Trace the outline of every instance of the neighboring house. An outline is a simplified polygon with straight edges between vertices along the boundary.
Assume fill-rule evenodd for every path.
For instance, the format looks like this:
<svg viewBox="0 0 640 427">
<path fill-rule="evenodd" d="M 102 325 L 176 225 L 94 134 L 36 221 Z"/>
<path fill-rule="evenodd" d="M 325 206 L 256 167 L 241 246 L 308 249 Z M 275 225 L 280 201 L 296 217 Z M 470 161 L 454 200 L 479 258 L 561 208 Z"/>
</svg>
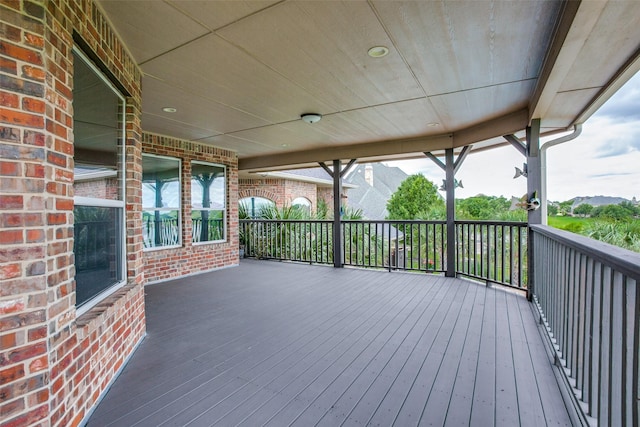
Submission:
<svg viewBox="0 0 640 427">
<path fill-rule="evenodd" d="M 355 187 L 349 191 L 349 207 L 356 209 L 361 209 L 365 218 L 377 220 L 386 218 L 388 214 L 386 207 L 388 201 L 400 185 L 408 176 L 407 174 L 397 167 L 390 167 L 380 163 L 369 163 L 367 164 L 360 164 L 347 174 L 344 182 Z"/>
<path fill-rule="evenodd" d="M 319 168 L 268 172 L 257 174 L 247 174 L 239 178 L 239 202 L 244 204 L 248 207 L 250 215 L 254 216 L 262 205 L 271 202 L 278 207 L 298 205 L 307 208 L 311 213 L 316 212 L 319 200 L 324 200 L 331 210 L 333 203 L 333 181 L 323 169 Z M 353 191 L 354 185 L 346 183 L 343 186 L 343 203 L 347 203 L 347 191 Z"/>
</svg>

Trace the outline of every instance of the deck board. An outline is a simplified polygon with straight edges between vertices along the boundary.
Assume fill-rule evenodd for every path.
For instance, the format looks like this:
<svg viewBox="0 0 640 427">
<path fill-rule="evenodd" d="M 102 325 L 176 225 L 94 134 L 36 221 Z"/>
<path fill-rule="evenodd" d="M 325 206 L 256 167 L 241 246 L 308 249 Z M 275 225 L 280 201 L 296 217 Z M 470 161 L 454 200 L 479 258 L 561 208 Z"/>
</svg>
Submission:
<svg viewBox="0 0 640 427">
<path fill-rule="evenodd" d="M 251 260 L 242 262 L 241 266 L 146 287 L 146 302 L 148 335 L 89 420 L 89 426 L 327 425 L 517 425 L 531 422 L 537 425 L 571 425 L 530 307 L 524 296 L 464 280 L 419 274 L 355 270 Z"/>
</svg>

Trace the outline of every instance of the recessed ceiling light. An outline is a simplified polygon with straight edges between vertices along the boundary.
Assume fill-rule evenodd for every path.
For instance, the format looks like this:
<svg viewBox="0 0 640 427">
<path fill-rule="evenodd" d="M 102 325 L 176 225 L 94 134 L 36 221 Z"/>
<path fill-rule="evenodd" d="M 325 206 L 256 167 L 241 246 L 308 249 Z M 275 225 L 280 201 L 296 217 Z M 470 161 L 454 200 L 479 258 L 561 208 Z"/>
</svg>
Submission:
<svg viewBox="0 0 640 427">
<path fill-rule="evenodd" d="M 385 56 L 389 53 L 389 49 L 387 47 L 383 46 L 374 46 L 368 50 L 368 55 L 371 57 L 376 58 L 380 58 Z"/>
<path fill-rule="evenodd" d="M 432 123 L 428 123 L 427 126 L 430 127 L 435 127 L 439 126 L 439 123 L 435 122 L 430 122 Z"/>
<path fill-rule="evenodd" d="M 280 145 L 282 146 L 281 147 L 285 148 L 289 146 L 289 144 L 284 143 Z"/>
<path fill-rule="evenodd" d="M 162 112 L 173 113 L 177 112 L 177 109 L 172 107 L 166 107 L 162 108 Z"/>
<path fill-rule="evenodd" d="M 314 113 L 307 113 L 301 115 L 301 119 L 305 122 L 311 124 L 315 123 L 321 120 L 322 116 L 320 114 Z"/>
</svg>

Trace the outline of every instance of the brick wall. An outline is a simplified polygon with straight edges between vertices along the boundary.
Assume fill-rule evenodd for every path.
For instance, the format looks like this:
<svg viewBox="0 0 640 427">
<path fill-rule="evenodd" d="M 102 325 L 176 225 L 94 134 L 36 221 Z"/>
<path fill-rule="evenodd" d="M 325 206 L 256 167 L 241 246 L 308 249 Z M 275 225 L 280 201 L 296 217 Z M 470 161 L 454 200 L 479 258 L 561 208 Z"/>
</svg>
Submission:
<svg viewBox="0 0 640 427">
<path fill-rule="evenodd" d="M 100 198 L 112 200 L 117 200 L 119 191 L 118 184 L 119 186 L 118 179 L 98 179 L 94 180 L 91 180 L 74 183 L 74 195 L 78 196 Z"/>
<path fill-rule="evenodd" d="M 293 200 L 299 197 L 305 197 L 311 204 L 311 212 L 315 212 L 317 205 L 317 185 L 312 183 L 290 180 L 285 180 L 285 203 L 291 207 Z"/>
<path fill-rule="evenodd" d="M 145 275 L 146 281 L 156 281 L 209 270 L 239 263 L 238 223 L 238 183 L 237 158 L 236 153 L 208 145 L 191 142 L 168 137 L 145 133 L 143 137 L 143 153 L 167 156 L 181 159 L 182 165 L 182 228 L 182 248 L 148 250 L 144 252 Z M 191 203 L 191 161 L 200 161 L 225 165 L 227 169 L 227 222 L 226 227 L 227 241 L 222 243 L 199 243 L 195 245 L 192 242 Z"/>
<path fill-rule="evenodd" d="M 311 203 L 312 207 L 312 211 L 316 211 L 319 188 L 316 184 L 285 179 L 264 178 L 266 179 L 239 179 L 239 199 L 250 197 L 262 197 L 273 201 L 277 207 L 291 206 L 293 200 L 298 197 L 306 197 Z"/>
<path fill-rule="evenodd" d="M 273 201 L 277 207 L 282 207 L 285 203 L 285 189 L 284 180 L 282 179 L 264 178 L 266 179 L 239 179 L 239 199 L 250 197 L 261 197 Z"/>
<path fill-rule="evenodd" d="M 0 426 L 48 425 L 69 427 L 80 423 L 141 339 L 145 331 L 141 219 L 140 72 L 94 4 L 88 0 L 54 0 L 50 1 L 2 0 L 0 7 L 0 189 Z M 73 60 L 72 50 L 74 32 L 82 39 L 128 92 L 126 121 L 127 217 L 128 284 L 79 318 L 75 309 L 73 239 L 73 110 L 72 106 Z"/>
</svg>

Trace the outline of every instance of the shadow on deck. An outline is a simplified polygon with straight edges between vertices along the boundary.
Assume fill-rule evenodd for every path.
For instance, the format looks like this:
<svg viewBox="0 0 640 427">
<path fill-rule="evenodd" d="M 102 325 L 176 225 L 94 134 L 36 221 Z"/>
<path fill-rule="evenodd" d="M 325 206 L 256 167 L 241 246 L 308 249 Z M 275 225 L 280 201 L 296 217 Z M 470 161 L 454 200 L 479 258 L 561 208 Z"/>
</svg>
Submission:
<svg viewBox="0 0 640 427">
<path fill-rule="evenodd" d="M 422 274 L 394 273 L 243 260 L 241 266 L 146 287 L 146 302 L 148 335 L 92 416 L 88 426 L 233 425 L 394 425 L 572 425 L 530 305 L 522 295 L 466 281 Z"/>
</svg>

